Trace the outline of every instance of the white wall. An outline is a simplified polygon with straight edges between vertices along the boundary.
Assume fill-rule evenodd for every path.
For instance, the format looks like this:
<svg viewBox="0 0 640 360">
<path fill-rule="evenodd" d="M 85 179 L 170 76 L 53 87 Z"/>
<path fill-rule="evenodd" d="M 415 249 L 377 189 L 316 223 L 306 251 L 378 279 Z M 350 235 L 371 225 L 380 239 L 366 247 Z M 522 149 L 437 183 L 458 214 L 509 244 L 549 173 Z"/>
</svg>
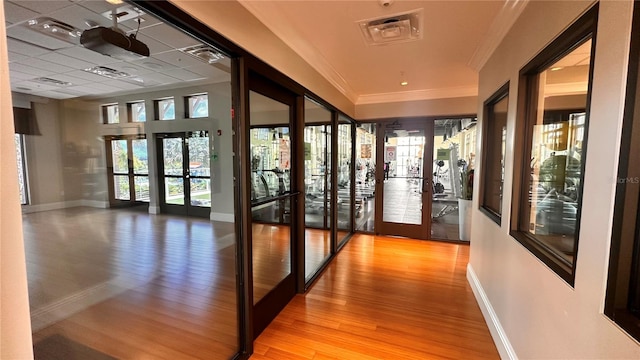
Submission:
<svg viewBox="0 0 640 360">
<path fill-rule="evenodd" d="M 567 358 L 580 359 L 640 359 L 640 346 L 603 314 L 614 199 L 616 170 L 619 148 L 630 35 L 632 5 L 630 1 L 602 1 L 600 6 L 586 165 L 575 287 L 571 287 L 508 234 L 510 218 L 513 166 L 514 134 L 519 70 L 590 6 L 591 2 L 575 1 L 531 1 L 501 44 L 480 72 L 478 107 L 480 116 L 483 101 L 510 79 L 510 88 L 507 131 L 507 143 L 502 225 L 498 226 L 478 210 L 475 198 L 468 276 L 503 357 L 531 359 Z M 476 174 L 476 188 L 481 173 Z"/>
<path fill-rule="evenodd" d="M 17 178 L 17 173 L 11 93 L 9 82 L 8 55 L 5 29 L 3 25 L 0 30 L 0 196 L 2 200 L 0 208 L 0 359 L 29 359 L 33 357 L 26 273 L 20 205 Z M 4 7 L 0 1 L 0 23 L 4 24 Z"/>
</svg>

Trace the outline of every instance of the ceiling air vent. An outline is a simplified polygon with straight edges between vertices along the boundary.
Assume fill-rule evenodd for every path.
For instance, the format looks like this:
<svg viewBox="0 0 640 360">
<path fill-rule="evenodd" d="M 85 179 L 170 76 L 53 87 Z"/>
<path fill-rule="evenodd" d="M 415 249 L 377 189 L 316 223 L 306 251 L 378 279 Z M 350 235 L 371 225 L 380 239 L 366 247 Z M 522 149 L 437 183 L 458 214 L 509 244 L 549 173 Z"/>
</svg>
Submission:
<svg viewBox="0 0 640 360">
<path fill-rule="evenodd" d="M 224 56 L 218 51 L 213 48 L 206 45 L 201 44 L 180 49 L 178 49 L 182 52 L 192 56 L 200 60 L 209 64 L 212 64 L 224 58 Z"/>
<path fill-rule="evenodd" d="M 46 84 L 60 86 L 68 86 L 72 85 L 72 83 L 55 79 L 46 77 L 41 77 L 34 79 L 34 81 Z"/>
<path fill-rule="evenodd" d="M 360 28 L 365 40 L 368 45 L 383 45 L 399 43 L 423 39 L 423 9 L 420 9 L 381 18 L 362 20 L 357 22 Z"/>
</svg>

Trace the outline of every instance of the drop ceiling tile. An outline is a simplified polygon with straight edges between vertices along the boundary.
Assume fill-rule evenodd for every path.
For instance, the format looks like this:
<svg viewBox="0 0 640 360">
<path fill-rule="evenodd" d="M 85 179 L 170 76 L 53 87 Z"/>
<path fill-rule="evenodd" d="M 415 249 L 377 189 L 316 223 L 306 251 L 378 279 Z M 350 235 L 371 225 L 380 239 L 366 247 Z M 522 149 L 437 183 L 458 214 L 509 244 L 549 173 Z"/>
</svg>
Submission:
<svg viewBox="0 0 640 360">
<path fill-rule="evenodd" d="M 205 79 L 208 77 L 202 75 L 191 72 L 184 69 L 176 69 L 166 73 L 169 75 L 183 81 L 191 81 Z"/>
<path fill-rule="evenodd" d="M 65 75 L 67 75 L 83 79 L 88 81 L 92 83 L 99 83 L 107 81 L 111 79 L 95 74 L 87 72 L 80 70 L 76 70 L 70 72 Z"/>
<path fill-rule="evenodd" d="M 47 77 L 62 81 L 69 82 L 73 85 L 79 85 L 88 84 L 92 82 L 92 81 L 86 78 L 79 77 L 66 74 L 55 74 Z"/>
<path fill-rule="evenodd" d="M 139 65 L 133 62 L 121 62 L 119 63 L 110 64 L 108 67 L 128 74 L 133 76 L 150 73 L 155 71 Z"/>
<path fill-rule="evenodd" d="M 51 85 L 40 83 L 33 81 L 22 81 L 14 84 L 12 84 L 12 89 L 15 90 L 23 90 L 23 88 L 27 88 L 31 91 L 39 91 L 54 90 L 58 88 L 58 87 Z"/>
<path fill-rule="evenodd" d="M 7 36 L 43 48 L 50 50 L 55 50 L 74 46 L 74 44 L 58 39 L 30 29 L 25 26 L 19 25 L 21 26 L 15 26 L 7 30 Z"/>
<path fill-rule="evenodd" d="M 10 74 L 10 81 L 13 82 L 17 82 L 17 81 L 33 79 L 35 76 L 31 74 L 23 72 L 18 71 L 11 69 Z"/>
<path fill-rule="evenodd" d="M 141 30 L 161 23 L 162 21 L 149 14 L 145 14 L 141 16 L 142 20 L 140 27 Z M 132 30 L 136 30 L 138 28 L 138 24 L 136 19 L 132 19 L 119 23 L 125 27 Z"/>
<path fill-rule="evenodd" d="M 42 55 L 46 53 L 50 52 L 50 50 L 46 49 L 26 43 L 23 41 L 15 39 L 9 37 L 7 38 L 8 50 L 13 52 L 30 57 Z"/>
<path fill-rule="evenodd" d="M 180 83 L 181 81 L 177 79 L 170 76 L 165 75 L 161 73 L 150 73 L 140 76 L 140 77 L 144 79 L 146 84 L 147 81 L 153 81 L 157 82 L 161 84 L 167 84 Z"/>
<path fill-rule="evenodd" d="M 154 59 L 155 58 L 180 68 L 184 68 L 196 66 L 203 64 L 207 65 L 206 63 L 182 52 L 177 50 L 172 51 L 154 55 Z"/>
<path fill-rule="evenodd" d="M 63 54 L 59 52 L 51 52 L 38 57 L 38 59 L 51 63 L 70 67 L 74 69 L 83 69 L 92 67 L 97 65 L 96 64 L 86 61 L 68 56 Z"/>
<path fill-rule="evenodd" d="M 106 56 L 91 50 L 86 49 L 80 46 L 64 49 L 57 51 L 58 53 L 89 62 L 98 65 L 102 65 L 120 62 L 120 60 Z"/>
<path fill-rule="evenodd" d="M 118 80 L 111 80 L 103 83 L 106 85 L 118 88 L 122 90 L 135 90 L 142 89 L 145 85 L 141 83 L 139 84 Z"/>
<path fill-rule="evenodd" d="M 91 84 L 90 88 L 99 92 L 104 93 L 111 93 L 120 91 L 122 90 L 118 88 L 113 86 L 106 85 L 102 83 L 98 83 L 94 84 Z"/>
<path fill-rule="evenodd" d="M 50 14 L 50 17 L 66 23 L 82 30 L 92 27 L 87 24 L 86 22 L 107 27 L 113 26 L 110 20 L 100 15 L 81 6 L 77 6 L 61 9 Z M 89 1 L 93 3 L 98 1 Z"/>
<path fill-rule="evenodd" d="M 104 12 L 109 11 L 116 6 L 110 4 L 105 1 L 100 1 L 91 0 L 87 1 L 82 1 L 77 4 L 97 14 L 100 14 Z"/>
<path fill-rule="evenodd" d="M 172 27 L 166 24 L 161 23 L 141 30 L 141 33 L 153 38 L 174 48 L 181 48 L 200 44 L 199 41 Z"/>
<path fill-rule="evenodd" d="M 34 11 L 41 14 L 45 14 L 45 15 L 62 8 L 73 5 L 70 1 L 66 0 L 57 0 L 37 1 L 25 0 L 21 0 L 17 3 L 21 6 Z"/>
<path fill-rule="evenodd" d="M 76 95 L 68 94 L 58 91 L 38 91 L 40 92 L 35 92 L 34 95 L 50 98 L 61 100 L 64 99 L 68 99 L 73 98 L 78 96 Z"/>
<path fill-rule="evenodd" d="M 129 62 L 129 63 L 141 66 L 154 72 L 164 72 L 169 71 L 176 68 L 176 67 L 163 61 L 156 59 L 154 55 L 153 57 L 133 61 Z"/>
<path fill-rule="evenodd" d="M 53 71 L 37 68 L 25 65 L 21 63 L 15 63 L 13 62 L 8 64 L 11 71 L 16 71 L 32 75 L 33 78 L 50 75 L 55 73 Z"/>
<path fill-rule="evenodd" d="M 173 50 L 173 48 L 172 48 L 167 45 L 153 39 L 140 33 L 136 36 L 137 39 L 145 44 L 149 47 L 150 53 L 151 55 L 156 54 L 164 52 Z M 129 32 L 128 34 L 132 33 L 133 32 Z"/>
<path fill-rule="evenodd" d="M 212 77 L 215 76 L 222 71 L 211 65 L 201 63 L 198 65 L 184 69 L 202 76 Z"/>
<path fill-rule="evenodd" d="M 5 14 L 6 20 L 12 23 L 17 23 L 33 18 L 37 17 L 39 14 L 36 12 L 26 8 L 18 5 L 18 4 L 7 1 L 6 0 L 4 4 Z"/>
<path fill-rule="evenodd" d="M 75 70 L 74 68 L 65 66 L 42 60 L 35 58 L 30 58 L 20 62 L 25 65 L 41 69 L 50 71 L 54 73 L 64 73 L 69 72 Z"/>
<path fill-rule="evenodd" d="M 28 59 L 28 56 L 23 55 L 13 52 L 10 51 L 8 52 L 9 62 L 19 62 L 23 60 Z"/>
</svg>

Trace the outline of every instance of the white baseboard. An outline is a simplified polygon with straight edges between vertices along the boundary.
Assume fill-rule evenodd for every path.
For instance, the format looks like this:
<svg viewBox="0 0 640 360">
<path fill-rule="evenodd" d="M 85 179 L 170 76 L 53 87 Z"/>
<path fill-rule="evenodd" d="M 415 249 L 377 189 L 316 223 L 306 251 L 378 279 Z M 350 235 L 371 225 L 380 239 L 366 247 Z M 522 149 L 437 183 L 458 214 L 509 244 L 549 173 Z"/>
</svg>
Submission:
<svg viewBox="0 0 640 360">
<path fill-rule="evenodd" d="M 485 319 L 493 339 L 501 358 L 504 359 L 518 360 L 518 357 L 510 343 L 508 338 L 486 294 L 483 289 L 481 284 L 470 263 L 467 266 L 467 278 Z"/>
<path fill-rule="evenodd" d="M 214 221 L 227 222 L 231 222 L 231 223 L 235 222 L 235 218 L 234 214 L 222 213 L 211 212 L 210 215 L 210 220 Z"/>
<path fill-rule="evenodd" d="M 78 200 L 58 202 L 42 204 L 34 205 L 22 205 L 22 213 L 31 213 L 54 210 L 84 206 L 88 207 L 101 208 L 109 208 L 109 203 L 105 201 L 82 199 L 84 200 Z"/>
</svg>

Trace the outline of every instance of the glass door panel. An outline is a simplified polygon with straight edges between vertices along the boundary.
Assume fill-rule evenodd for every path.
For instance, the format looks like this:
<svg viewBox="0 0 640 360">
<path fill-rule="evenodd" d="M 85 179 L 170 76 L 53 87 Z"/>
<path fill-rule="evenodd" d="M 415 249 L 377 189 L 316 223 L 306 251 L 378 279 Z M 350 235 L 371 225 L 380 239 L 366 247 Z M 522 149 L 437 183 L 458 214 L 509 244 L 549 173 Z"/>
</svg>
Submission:
<svg viewBox="0 0 640 360">
<path fill-rule="evenodd" d="M 162 140 L 160 152 L 162 156 L 160 161 L 162 178 L 160 179 L 162 192 L 161 211 L 170 213 L 203 217 L 209 217 L 211 202 L 210 159 L 210 139 L 207 131 L 196 131 L 185 133 L 158 134 L 158 138 Z"/>
<path fill-rule="evenodd" d="M 338 239 L 340 243 L 344 242 L 352 232 L 353 228 L 352 197 L 352 191 L 351 187 L 353 174 L 352 171 L 352 134 L 353 124 L 345 118 L 341 117 L 339 121 L 337 134 L 338 138 L 338 158 L 336 170 L 337 172 L 337 219 Z"/>
<path fill-rule="evenodd" d="M 147 142 L 145 138 L 136 136 L 105 136 L 105 143 L 107 150 L 107 164 L 109 180 L 109 196 L 111 206 L 131 206 L 140 204 L 140 202 L 149 202 Z M 141 178 L 148 178 L 142 181 Z"/>
<path fill-rule="evenodd" d="M 382 234 L 396 235 L 422 239 L 427 239 L 430 235 L 428 230 L 430 223 L 427 219 L 430 212 L 430 177 L 424 174 L 431 174 L 431 161 L 425 161 L 431 158 L 432 149 L 431 142 L 431 127 L 425 122 L 395 121 L 380 124 L 381 133 L 385 135 L 378 139 L 378 158 L 383 162 L 383 167 L 377 170 L 377 189 L 380 193 L 377 198 L 381 203 L 378 207 L 381 212 L 379 222 L 379 229 Z"/>
<path fill-rule="evenodd" d="M 375 132 L 376 128 L 374 123 L 359 123 L 356 128 L 356 167 L 355 212 L 355 229 L 359 231 L 370 232 L 374 232 L 375 228 L 375 180 L 376 158 L 376 136 Z"/>
<path fill-rule="evenodd" d="M 290 225 L 293 209 L 292 197 L 296 195 L 291 192 L 292 152 L 290 126 L 294 113 L 295 97 L 256 80 L 257 85 L 263 92 L 249 91 L 250 122 L 248 158 L 251 168 L 247 180 L 251 187 L 251 257 L 252 265 L 251 282 L 253 291 L 254 337 L 259 334 L 295 294 L 295 280 L 293 268 L 293 245 Z"/>
<path fill-rule="evenodd" d="M 331 250 L 330 194 L 331 182 L 330 168 L 331 158 L 331 125 L 332 115 L 329 110 L 309 99 L 305 99 L 305 122 L 304 137 L 305 151 L 304 155 L 305 207 L 305 278 L 308 282 L 320 269 L 330 256 Z"/>
</svg>

